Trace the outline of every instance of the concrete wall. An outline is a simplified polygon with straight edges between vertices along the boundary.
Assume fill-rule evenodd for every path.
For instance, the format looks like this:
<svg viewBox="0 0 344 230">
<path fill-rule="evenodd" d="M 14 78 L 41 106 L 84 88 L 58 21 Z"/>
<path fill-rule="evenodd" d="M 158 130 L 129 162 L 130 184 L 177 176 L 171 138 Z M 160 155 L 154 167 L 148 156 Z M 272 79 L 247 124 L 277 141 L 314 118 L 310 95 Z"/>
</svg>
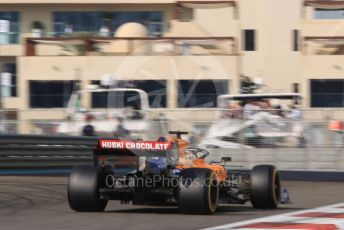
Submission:
<svg viewBox="0 0 344 230">
<path fill-rule="evenodd" d="M 229 75 L 231 82 L 231 92 L 235 93 L 239 87 L 239 78 L 241 74 L 252 78 L 261 77 L 267 86 L 265 91 L 275 91 L 292 92 L 292 83 L 299 83 L 305 108 L 309 105 L 309 78 L 343 78 L 342 56 L 316 56 L 303 54 L 293 51 L 293 37 L 291 32 L 295 29 L 299 29 L 302 36 L 316 36 L 320 35 L 333 36 L 344 35 L 343 21 L 337 20 L 312 20 L 312 7 L 302 8 L 303 0 L 236 0 L 237 8 L 229 7 L 218 9 L 200 9 L 192 11 L 186 9 L 186 15 L 182 21 L 174 20 L 175 1 L 149 0 L 142 0 L 140 5 L 138 0 L 122 1 L 109 1 L 102 3 L 95 1 L 86 4 L 79 0 L 60 0 L 56 1 L 36 0 L 25 1 L 21 0 L 0 0 L 1 11 L 21 11 L 21 31 L 24 37 L 30 35 L 30 26 L 32 21 L 37 20 L 43 21 L 48 31 L 52 31 L 52 11 L 107 11 L 144 10 L 157 10 L 165 12 L 165 24 L 166 36 L 233 36 L 239 43 L 240 55 L 229 57 L 218 57 Z M 21 81 L 33 79 L 39 80 L 60 79 L 70 80 L 74 79 L 76 68 L 81 68 L 85 86 L 92 79 L 98 79 L 105 73 L 112 72 L 126 56 L 102 57 L 21 57 L 24 53 L 24 47 L 17 45 L 5 46 L 0 46 L 0 56 L 18 56 L 18 67 L 19 91 L 20 99 L 6 99 L 4 105 L 12 107 L 27 109 L 27 82 Z M 153 71 L 155 76 L 160 76 L 166 79 L 170 77 L 166 72 L 170 71 L 167 57 L 158 56 L 152 58 L 156 60 L 147 66 L 149 71 Z M 256 51 L 243 51 L 242 33 L 244 29 L 256 29 Z M 187 78 L 195 78 L 200 68 L 194 68 L 183 62 L 177 61 L 179 67 L 186 68 L 180 76 Z M 40 54 L 46 54 L 52 51 L 59 52 L 61 51 L 51 46 L 39 51 Z M 134 75 L 139 79 L 144 79 L 139 72 Z M 172 109 L 175 105 L 175 101 L 171 100 L 169 104 Z M 212 75 L 213 80 L 224 75 L 219 76 Z M 187 60 L 185 56 L 177 59 L 180 60 Z M 23 4 L 24 2 L 33 4 Z"/>
<path fill-rule="evenodd" d="M 211 154 L 208 161 L 220 161 L 222 156 L 232 157 L 232 162 L 228 165 L 241 166 L 245 168 L 251 168 L 256 165 L 261 164 L 271 164 L 276 166 L 280 170 L 309 170 L 318 171 L 316 170 L 325 171 L 344 171 L 344 148 L 280 148 L 276 149 L 218 149 L 210 150 Z"/>
<path fill-rule="evenodd" d="M 299 63 L 300 53 L 293 51 L 293 40 L 292 31 L 300 28 L 301 6 L 302 0 L 254 0 L 238 0 L 238 21 L 234 15 L 235 9 L 230 7 L 221 9 L 197 10 L 195 16 L 195 23 L 210 35 L 215 36 L 235 36 L 240 42 L 241 55 L 238 59 L 239 65 L 239 73 L 252 78 L 263 78 L 265 84 L 269 86 L 268 90 L 277 90 L 285 92 L 292 92 L 292 83 L 300 82 Z M 254 29 L 256 34 L 256 51 L 244 51 L 243 48 L 242 34 L 244 29 Z"/>
<path fill-rule="evenodd" d="M 200 28 L 209 36 L 230 36 L 237 37 L 239 34 L 238 21 L 235 14 L 237 8 L 231 7 L 223 7 L 225 8 L 209 9 L 198 9 L 194 10 L 194 18 L 193 22 Z"/>
<path fill-rule="evenodd" d="M 341 20 L 333 20 L 329 19 L 323 20 L 309 19 L 305 19 L 307 20 L 302 20 L 301 28 L 302 30 L 302 36 L 344 36 L 344 22 Z"/>
<path fill-rule="evenodd" d="M 21 78 L 19 85 L 19 90 L 22 95 L 29 95 L 29 80 L 76 80 L 76 70 L 80 70 L 80 77 L 83 87 L 91 83 L 91 80 L 100 80 L 104 74 L 112 74 L 120 80 L 167 80 L 168 108 L 172 109 L 176 108 L 178 91 L 177 93 L 176 81 L 182 79 L 193 79 L 197 80 L 208 79 L 222 79 L 230 81 L 229 92 L 233 92 L 236 82 L 235 76 L 237 76 L 236 67 L 236 56 L 134 56 L 89 56 L 77 57 L 73 56 L 59 57 L 48 57 L 37 56 L 35 57 L 18 57 L 18 73 Z M 27 109 L 29 108 L 29 97 L 25 96 L 19 98 L 16 104 L 12 104 L 13 107 Z M 45 112 L 57 115 L 53 110 Z M 37 119 L 42 117 L 37 113 Z M 58 119 L 62 119 L 64 117 L 58 117 L 54 116 Z M 191 112 L 187 112 L 190 118 Z M 28 118 L 22 117 L 24 120 Z M 35 115 L 30 116 L 35 117 Z"/>
<path fill-rule="evenodd" d="M 310 106 L 310 97 L 309 99 L 310 91 L 310 79 L 344 79 L 344 55 L 303 55 L 301 59 L 300 73 L 302 81 L 302 90 L 304 97 L 305 97 L 303 101 L 305 106 Z"/>
<path fill-rule="evenodd" d="M 291 92 L 291 83 L 298 82 L 299 76 L 297 63 L 298 63 L 299 53 L 292 51 L 292 30 L 298 29 L 300 6 L 299 8 L 300 0 L 294 0 L 285 1 L 281 0 L 264 0 L 254 1 L 242 0 L 240 3 L 240 14 L 242 18 L 242 29 L 256 29 L 256 51 L 243 51 L 242 66 L 242 73 L 247 76 L 254 78 L 258 77 L 263 78 L 265 83 L 269 88 L 285 92 Z"/>
</svg>

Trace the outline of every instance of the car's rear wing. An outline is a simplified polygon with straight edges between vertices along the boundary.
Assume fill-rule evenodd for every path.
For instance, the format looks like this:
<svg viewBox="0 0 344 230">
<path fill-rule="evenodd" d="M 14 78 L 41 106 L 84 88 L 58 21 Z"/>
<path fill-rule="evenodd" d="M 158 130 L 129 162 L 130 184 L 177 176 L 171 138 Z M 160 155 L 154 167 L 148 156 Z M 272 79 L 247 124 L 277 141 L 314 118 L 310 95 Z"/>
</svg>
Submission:
<svg viewBox="0 0 344 230">
<path fill-rule="evenodd" d="M 127 156 L 150 157 L 158 157 L 167 158 L 168 164 L 175 164 L 179 161 L 178 147 L 176 143 L 172 142 L 150 141 L 140 141 L 124 140 L 120 140 L 102 139 L 104 140 L 99 140 L 94 152 L 95 155 L 100 155 L 123 156 Z"/>
</svg>

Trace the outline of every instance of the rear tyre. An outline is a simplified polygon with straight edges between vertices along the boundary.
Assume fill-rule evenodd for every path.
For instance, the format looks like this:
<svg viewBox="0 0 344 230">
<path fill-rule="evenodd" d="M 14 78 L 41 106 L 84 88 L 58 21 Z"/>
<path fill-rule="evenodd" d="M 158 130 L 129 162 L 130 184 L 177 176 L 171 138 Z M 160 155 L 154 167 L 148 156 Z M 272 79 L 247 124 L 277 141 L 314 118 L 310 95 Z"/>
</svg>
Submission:
<svg viewBox="0 0 344 230">
<path fill-rule="evenodd" d="M 259 165 L 254 167 L 251 173 L 251 177 L 250 181 L 251 185 L 251 202 L 254 208 L 261 209 L 272 209 L 277 208 L 280 201 L 281 186 L 280 177 L 279 173 L 274 166 L 270 165 Z"/>
<path fill-rule="evenodd" d="M 68 201 L 69 205 L 73 210 L 81 212 L 100 212 L 104 210 L 106 206 L 108 201 L 100 199 L 99 189 L 104 185 L 105 181 L 105 174 L 101 167 L 92 166 L 86 165 L 74 166 L 74 168 L 70 175 L 68 185 Z"/>
<path fill-rule="evenodd" d="M 215 173 L 212 170 L 204 168 L 189 168 L 182 171 L 180 175 L 179 190 L 179 197 L 178 202 L 179 208 L 181 213 L 196 214 L 211 214 L 215 212 L 218 206 L 219 188 Z"/>
</svg>

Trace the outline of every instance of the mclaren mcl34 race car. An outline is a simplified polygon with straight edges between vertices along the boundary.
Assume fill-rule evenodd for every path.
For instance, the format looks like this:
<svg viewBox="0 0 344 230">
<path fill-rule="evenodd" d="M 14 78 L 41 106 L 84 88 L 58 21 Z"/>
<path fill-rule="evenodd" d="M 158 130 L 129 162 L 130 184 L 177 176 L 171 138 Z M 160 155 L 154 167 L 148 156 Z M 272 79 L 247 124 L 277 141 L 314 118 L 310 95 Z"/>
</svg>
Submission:
<svg viewBox="0 0 344 230">
<path fill-rule="evenodd" d="M 178 206 L 181 213 L 200 214 L 210 214 L 215 213 L 219 204 L 243 204 L 250 201 L 255 209 L 276 209 L 280 200 L 281 187 L 279 174 L 275 167 L 270 165 L 256 165 L 252 170 L 244 172 L 228 166 L 230 158 L 225 156 L 220 162 L 206 163 L 205 158 L 209 153 L 202 149 L 189 147 L 187 141 L 180 137 L 187 132 L 170 131 L 171 136 L 169 139 L 162 137 L 157 141 L 101 139 L 94 148 L 94 165 L 83 165 L 75 166 L 70 175 L 68 186 L 68 201 L 71 208 L 76 211 L 83 212 L 100 212 L 104 210 L 109 200 L 119 200 L 123 204 L 131 203 L 135 205 Z"/>
</svg>

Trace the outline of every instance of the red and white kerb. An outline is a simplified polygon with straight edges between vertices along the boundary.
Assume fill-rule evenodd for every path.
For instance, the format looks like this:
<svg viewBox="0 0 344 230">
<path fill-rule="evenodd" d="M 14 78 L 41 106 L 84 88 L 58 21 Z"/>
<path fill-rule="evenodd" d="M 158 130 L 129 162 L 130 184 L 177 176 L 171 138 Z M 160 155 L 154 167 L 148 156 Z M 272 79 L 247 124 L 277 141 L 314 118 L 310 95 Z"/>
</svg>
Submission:
<svg viewBox="0 0 344 230">
<path fill-rule="evenodd" d="M 146 141 L 135 141 L 115 140 L 100 140 L 99 143 L 99 147 L 103 149 L 116 149 L 133 150 L 137 150 L 158 151 L 162 151 L 171 149 L 171 144 L 170 142 L 166 142 Z"/>
<path fill-rule="evenodd" d="M 205 230 L 217 230 L 238 229 L 245 230 L 268 230 L 266 229 L 291 230 L 335 230 L 344 229 L 344 203 L 343 203 L 312 209 L 293 212 L 276 215 L 245 221 L 223 225 L 215 226 Z"/>
</svg>

